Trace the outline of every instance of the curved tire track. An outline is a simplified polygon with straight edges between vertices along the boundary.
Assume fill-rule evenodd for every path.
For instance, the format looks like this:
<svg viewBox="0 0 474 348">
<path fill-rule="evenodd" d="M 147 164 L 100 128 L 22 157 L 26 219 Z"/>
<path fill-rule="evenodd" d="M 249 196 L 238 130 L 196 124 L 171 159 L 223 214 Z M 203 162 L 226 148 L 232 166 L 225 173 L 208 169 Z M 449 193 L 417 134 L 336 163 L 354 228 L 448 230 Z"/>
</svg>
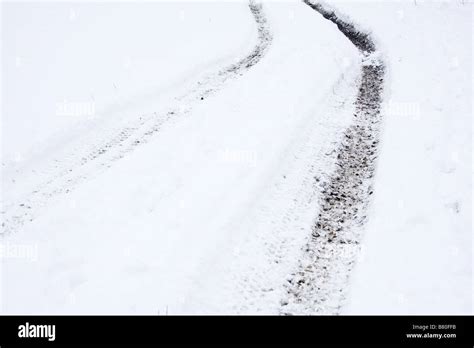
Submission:
<svg viewBox="0 0 474 348">
<path fill-rule="evenodd" d="M 33 221 L 39 210 L 47 206 L 52 199 L 60 195 L 68 193 L 81 182 L 107 168 L 133 150 L 149 141 L 165 124 L 174 119 L 186 116 L 192 110 L 192 106 L 221 89 L 227 80 L 237 78 L 259 62 L 268 50 L 272 41 L 272 37 L 261 4 L 257 4 L 254 0 L 249 0 L 249 8 L 257 25 L 258 41 L 253 50 L 242 59 L 198 81 L 192 89 L 180 97 L 176 98 L 176 102 L 187 107 L 174 107 L 161 114 L 142 115 L 120 129 L 116 130 L 114 134 L 108 135 L 106 139 L 80 149 L 73 149 L 66 157 L 66 163 L 62 163 L 58 160 L 53 160 L 52 169 L 47 179 L 39 184 L 19 201 L 9 202 L 2 207 L 2 234 L 8 234 L 16 231 L 26 223 Z"/>
<path fill-rule="evenodd" d="M 359 242 L 362 228 L 366 220 L 366 212 L 373 190 L 372 185 L 376 162 L 381 118 L 381 107 L 384 77 L 384 63 L 375 57 L 376 47 L 369 34 L 359 31 L 354 25 L 343 20 L 333 11 L 326 9 L 323 5 L 304 0 L 307 5 L 335 24 L 342 33 L 356 46 L 363 56 L 361 71 L 361 78 L 356 99 L 353 123 L 344 133 L 343 139 L 337 151 L 336 168 L 327 182 L 323 183 L 323 188 L 320 199 L 320 210 L 313 228 L 311 237 L 303 249 L 302 254 L 295 271 L 290 276 L 285 286 L 286 297 L 281 302 L 281 314 L 337 314 L 343 304 L 348 277 L 360 252 Z"/>
</svg>

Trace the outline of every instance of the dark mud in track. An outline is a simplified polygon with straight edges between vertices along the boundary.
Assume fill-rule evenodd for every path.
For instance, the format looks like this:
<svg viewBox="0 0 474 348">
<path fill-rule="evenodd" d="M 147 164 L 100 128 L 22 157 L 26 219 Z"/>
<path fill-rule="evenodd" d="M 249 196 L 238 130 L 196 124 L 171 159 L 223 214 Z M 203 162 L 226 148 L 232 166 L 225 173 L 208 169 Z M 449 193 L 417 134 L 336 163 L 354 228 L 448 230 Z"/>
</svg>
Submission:
<svg viewBox="0 0 474 348">
<path fill-rule="evenodd" d="M 372 185 L 375 169 L 379 139 L 379 127 L 381 119 L 381 107 L 384 78 L 384 65 L 380 60 L 368 57 L 377 50 L 369 34 L 361 32 L 352 24 L 342 20 L 332 11 L 326 9 L 321 5 L 305 0 L 304 2 L 327 19 L 333 22 L 344 35 L 356 46 L 363 56 L 361 70 L 361 74 L 352 125 L 346 130 L 337 151 L 336 169 L 322 186 L 320 201 L 320 210 L 313 228 L 311 237 L 305 246 L 296 271 L 292 273 L 286 285 L 287 299 L 282 301 L 281 314 L 309 314 L 313 313 L 338 314 L 344 299 L 344 293 L 351 270 L 360 251 L 359 245 L 361 228 L 366 220 L 366 210 L 373 192 Z"/>
</svg>

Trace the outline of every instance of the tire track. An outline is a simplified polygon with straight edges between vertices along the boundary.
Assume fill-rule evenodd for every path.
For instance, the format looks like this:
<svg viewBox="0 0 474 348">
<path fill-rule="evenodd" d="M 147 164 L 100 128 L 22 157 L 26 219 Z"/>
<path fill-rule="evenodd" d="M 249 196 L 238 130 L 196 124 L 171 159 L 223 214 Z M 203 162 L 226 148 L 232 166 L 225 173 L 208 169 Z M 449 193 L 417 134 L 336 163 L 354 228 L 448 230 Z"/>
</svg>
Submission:
<svg viewBox="0 0 474 348">
<path fill-rule="evenodd" d="M 295 271 L 290 275 L 285 286 L 286 297 L 282 299 L 280 313 L 285 314 L 337 314 L 343 304 L 348 278 L 355 262 L 360 253 L 359 243 L 363 226 L 366 220 L 366 210 L 373 192 L 372 185 L 376 162 L 381 118 L 381 107 L 384 77 L 384 63 L 376 56 L 377 50 L 369 34 L 359 31 L 354 25 L 343 20 L 333 11 L 326 9 L 323 5 L 304 0 L 307 5 L 335 24 L 338 28 L 358 49 L 362 56 L 361 79 L 359 84 L 352 124 L 344 133 L 343 139 L 337 151 L 336 168 L 327 182 L 321 183 L 322 189 L 320 200 L 320 209 L 309 240 L 303 249 L 302 254 Z"/>
<path fill-rule="evenodd" d="M 104 140 L 98 142 L 94 139 L 91 146 L 83 145 L 79 149 L 75 148 L 65 155 L 65 163 L 56 159 L 52 161 L 51 168 L 48 178 L 38 184 L 27 194 L 19 200 L 2 204 L 2 234 L 8 234 L 16 231 L 26 223 L 33 221 L 40 211 L 49 205 L 51 201 L 60 195 L 67 194 L 83 181 L 110 167 L 114 162 L 121 159 L 138 147 L 146 143 L 167 124 L 190 113 L 194 105 L 220 90 L 228 80 L 236 79 L 259 62 L 267 52 L 272 42 L 272 37 L 261 5 L 253 0 L 249 0 L 249 8 L 257 25 L 258 42 L 251 52 L 237 62 L 208 75 L 198 82 L 187 92 L 176 99 L 176 105 L 186 105 L 186 107 L 173 107 L 161 114 L 141 115 L 121 128 L 106 136 Z"/>
</svg>

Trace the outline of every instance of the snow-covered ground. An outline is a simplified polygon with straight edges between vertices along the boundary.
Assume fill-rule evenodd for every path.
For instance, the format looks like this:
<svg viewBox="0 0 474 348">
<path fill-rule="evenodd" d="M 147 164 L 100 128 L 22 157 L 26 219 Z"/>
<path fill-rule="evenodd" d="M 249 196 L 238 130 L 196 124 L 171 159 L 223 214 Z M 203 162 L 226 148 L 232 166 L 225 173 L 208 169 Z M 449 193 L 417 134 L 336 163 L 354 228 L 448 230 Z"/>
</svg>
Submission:
<svg viewBox="0 0 474 348">
<path fill-rule="evenodd" d="M 334 172 L 338 148 L 345 130 L 352 124 L 362 62 L 358 51 L 336 26 L 301 1 L 264 1 L 261 7 L 255 2 L 167 2 L 84 3 L 2 3 L 2 226 L 1 309 L 3 313 L 281 313 L 289 279 L 312 232 L 326 178 Z M 471 147 L 472 45 L 472 6 L 458 3 L 362 2 L 334 2 L 333 7 L 371 33 L 387 68 L 384 93 L 383 126 L 374 191 L 355 274 L 351 277 L 342 313 L 472 313 Z M 331 313 L 332 304 L 321 309 Z"/>
<path fill-rule="evenodd" d="M 116 118 L 127 112 L 153 112 L 162 101 L 163 95 L 205 69 L 233 58 L 252 44 L 255 38 L 252 18 L 248 13 L 246 6 L 232 3 L 222 4 L 183 2 L 153 2 L 142 4 L 127 2 L 106 3 L 100 2 L 73 3 L 69 2 L 6 2 L 2 3 L 3 10 L 2 25 L 2 80 L 4 87 L 2 119 L 4 146 L 2 160 L 27 160 L 42 154 L 47 147 L 55 149 L 62 146 L 74 135 L 78 136 L 74 130 L 78 125 L 82 128 L 94 126 L 98 118 Z"/>
<path fill-rule="evenodd" d="M 472 43 L 473 36 L 472 5 L 461 1 L 441 2 L 387 2 L 381 3 L 340 1 L 333 5 L 359 23 L 371 30 L 384 54 L 389 74 L 385 104 L 384 126 L 377 174 L 375 178 L 375 195 L 363 242 L 363 250 L 350 292 L 350 301 L 344 313 L 411 314 L 472 314 L 473 295 L 472 278 L 473 265 L 472 194 Z"/>
</svg>

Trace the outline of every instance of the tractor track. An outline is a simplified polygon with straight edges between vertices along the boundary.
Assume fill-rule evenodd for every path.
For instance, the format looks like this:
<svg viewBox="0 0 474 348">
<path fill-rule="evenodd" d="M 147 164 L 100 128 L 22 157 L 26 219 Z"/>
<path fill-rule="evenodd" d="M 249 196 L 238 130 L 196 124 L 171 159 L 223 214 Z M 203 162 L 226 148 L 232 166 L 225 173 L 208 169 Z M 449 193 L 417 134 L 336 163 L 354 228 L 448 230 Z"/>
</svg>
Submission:
<svg viewBox="0 0 474 348">
<path fill-rule="evenodd" d="M 377 49 L 369 34 L 360 31 L 352 24 L 343 20 L 333 11 L 320 4 L 304 0 L 305 3 L 324 17 L 336 24 L 338 28 L 356 47 L 362 55 L 361 73 L 352 125 L 347 128 L 337 151 L 336 168 L 327 181 L 319 184 L 322 188 L 319 203 L 320 208 L 309 239 L 304 247 L 296 268 L 288 278 L 285 284 L 285 296 L 281 302 L 280 313 L 288 315 L 297 314 L 338 314 L 344 302 L 348 279 L 355 262 L 360 253 L 360 243 L 362 228 L 366 221 L 366 211 L 373 193 L 373 181 L 376 165 L 381 119 L 381 107 L 385 69 L 382 60 L 377 57 Z"/>
</svg>

